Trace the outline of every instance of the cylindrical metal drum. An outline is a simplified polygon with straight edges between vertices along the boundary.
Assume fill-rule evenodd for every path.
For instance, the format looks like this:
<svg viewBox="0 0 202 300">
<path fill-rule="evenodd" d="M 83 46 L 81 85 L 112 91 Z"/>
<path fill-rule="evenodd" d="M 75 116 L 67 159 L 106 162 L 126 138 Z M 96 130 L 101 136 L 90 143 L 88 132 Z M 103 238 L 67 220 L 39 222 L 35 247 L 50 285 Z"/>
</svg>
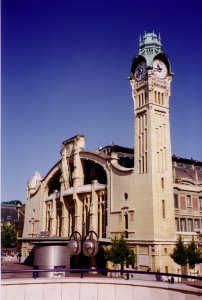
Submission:
<svg viewBox="0 0 202 300">
<path fill-rule="evenodd" d="M 67 245 L 36 245 L 34 251 L 34 263 L 35 275 L 39 275 L 36 277 L 64 277 L 68 275 L 66 273 L 62 271 L 57 269 L 61 269 L 70 268 L 70 257 L 69 252 L 67 248 Z M 37 269 L 38 270 L 42 269 L 55 269 L 55 272 L 37 272 Z"/>
</svg>

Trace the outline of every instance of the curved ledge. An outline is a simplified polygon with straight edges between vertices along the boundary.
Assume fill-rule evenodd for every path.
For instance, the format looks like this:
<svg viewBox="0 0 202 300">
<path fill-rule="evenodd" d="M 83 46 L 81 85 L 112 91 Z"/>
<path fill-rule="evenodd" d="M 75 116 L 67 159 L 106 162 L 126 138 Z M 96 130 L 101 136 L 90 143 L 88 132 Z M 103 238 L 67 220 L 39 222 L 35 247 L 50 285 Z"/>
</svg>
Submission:
<svg viewBox="0 0 202 300">
<path fill-rule="evenodd" d="M 70 277 L 68 278 L 64 278 L 52 279 L 48 278 L 28 279 L 2 280 L 1 284 L 2 300 L 7 300 L 12 299 L 19 300 L 38 299 L 36 300 L 55 299 L 81 300 L 88 299 L 101 299 L 110 300 L 126 299 L 127 294 L 127 300 L 138 299 L 160 300 L 162 299 L 166 300 L 173 299 L 177 300 L 184 299 L 198 300 L 202 295 L 202 289 L 191 287 L 186 285 L 178 284 L 171 284 L 162 282 L 135 280 L 130 280 L 106 278 L 76 278 Z"/>
</svg>

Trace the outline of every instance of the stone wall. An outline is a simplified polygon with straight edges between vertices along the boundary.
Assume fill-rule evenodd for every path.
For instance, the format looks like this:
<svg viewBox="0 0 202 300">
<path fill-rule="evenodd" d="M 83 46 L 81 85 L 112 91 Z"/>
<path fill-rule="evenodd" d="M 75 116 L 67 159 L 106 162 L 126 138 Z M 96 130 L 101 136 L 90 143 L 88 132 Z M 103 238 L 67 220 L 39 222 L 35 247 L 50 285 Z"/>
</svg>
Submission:
<svg viewBox="0 0 202 300">
<path fill-rule="evenodd" d="M 1 286 L 1 299 L 4 300 L 45 300 L 49 299 L 66 300 L 90 300 L 95 299 L 102 300 L 100 299 L 111 300 L 120 300 L 124 299 L 131 300 L 135 299 L 142 300 L 168 300 L 172 299 L 179 300 L 198 300 L 202 298 L 202 290 L 185 285 L 164 283 L 151 281 L 131 280 L 102 278 L 82 278 L 84 279 L 77 278 L 51 279 L 21 279 L 17 280 L 10 280 L 2 281 Z"/>
</svg>

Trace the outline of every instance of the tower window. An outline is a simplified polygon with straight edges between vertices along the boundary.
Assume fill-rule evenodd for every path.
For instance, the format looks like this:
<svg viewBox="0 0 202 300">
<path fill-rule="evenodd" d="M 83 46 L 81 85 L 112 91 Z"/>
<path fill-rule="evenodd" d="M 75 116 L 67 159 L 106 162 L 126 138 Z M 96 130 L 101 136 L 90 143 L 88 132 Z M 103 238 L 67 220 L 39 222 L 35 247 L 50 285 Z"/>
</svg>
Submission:
<svg viewBox="0 0 202 300">
<path fill-rule="evenodd" d="M 144 160 L 144 156 L 142 156 L 142 171 L 144 174 L 145 170 L 145 165 Z"/>
<path fill-rule="evenodd" d="M 148 170 L 147 159 L 147 152 L 145 152 L 145 172 L 149 171 Z"/>
<path fill-rule="evenodd" d="M 162 176 L 161 181 L 161 188 L 164 189 L 164 178 Z"/>
<path fill-rule="evenodd" d="M 164 220 L 166 218 L 165 211 L 165 200 L 162 200 L 162 216 Z"/>
<path fill-rule="evenodd" d="M 147 114 L 144 114 L 144 127 L 147 127 Z"/>
<path fill-rule="evenodd" d="M 128 194 L 126 193 L 124 193 L 124 200 L 127 200 L 128 198 Z"/>
<path fill-rule="evenodd" d="M 158 104 L 160 104 L 160 92 L 158 92 Z"/>
<path fill-rule="evenodd" d="M 144 153 L 144 131 L 142 134 L 142 153 Z"/>
<path fill-rule="evenodd" d="M 164 94 L 162 92 L 162 105 L 164 105 Z"/>
<path fill-rule="evenodd" d="M 155 103 L 157 103 L 157 92 L 155 90 L 154 94 L 155 98 Z"/>
<path fill-rule="evenodd" d="M 145 91 L 145 105 L 147 102 L 147 93 Z"/>
<path fill-rule="evenodd" d="M 139 160 L 139 174 L 141 174 L 141 160 Z"/>
<path fill-rule="evenodd" d="M 139 108 L 141 105 L 141 95 L 139 93 L 138 99 L 139 97 L 138 101 L 139 99 Z"/>
<path fill-rule="evenodd" d="M 138 139 L 139 145 L 139 158 L 141 155 L 141 137 L 140 135 Z"/>
</svg>

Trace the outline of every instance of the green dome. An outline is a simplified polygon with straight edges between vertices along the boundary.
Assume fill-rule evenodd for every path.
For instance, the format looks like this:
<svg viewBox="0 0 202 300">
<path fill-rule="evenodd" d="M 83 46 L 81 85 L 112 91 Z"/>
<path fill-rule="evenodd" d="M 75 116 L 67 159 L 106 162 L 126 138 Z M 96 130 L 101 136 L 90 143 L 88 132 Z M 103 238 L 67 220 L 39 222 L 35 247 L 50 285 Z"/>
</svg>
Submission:
<svg viewBox="0 0 202 300">
<path fill-rule="evenodd" d="M 152 66 L 153 59 L 157 54 L 162 52 L 162 46 L 160 37 L 160 33 L 158 38 L 154 32 L 152 33 L 146 33 L 145 31 L 145 34 L 142 39 L 140 36 L 139 45 L 139 54 L 145 57 L 146 61 L 148 66 Z"/>
</svg>

